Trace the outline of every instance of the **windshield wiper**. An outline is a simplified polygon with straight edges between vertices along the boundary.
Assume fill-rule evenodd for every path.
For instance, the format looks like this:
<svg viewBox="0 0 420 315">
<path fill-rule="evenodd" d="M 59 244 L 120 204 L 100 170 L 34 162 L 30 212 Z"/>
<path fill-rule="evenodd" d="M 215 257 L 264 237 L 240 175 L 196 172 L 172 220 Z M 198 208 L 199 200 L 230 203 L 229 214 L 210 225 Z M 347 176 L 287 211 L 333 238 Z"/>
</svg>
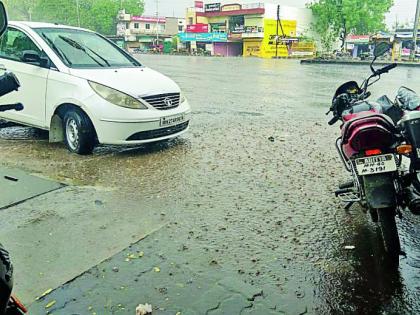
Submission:
<svg viewBox="0 0 420 315">
<path fill-rule="evenodd" d="M 87 52 L 89 51 L 99 58 L 109 67 L 111 67 L 110 63 L 104 58 L 90 48 L 81 44 L 70 38 L 60 35 L 59 34 L 59 38 L 60 38 L 67 43 L 73 47 L 84 52 L 93 60 L 101 66 L 103 67 L 105 66 L 101 63 L 95 58 L 90 54 Z"/>
<path fill-rule="evenodd" d="M 57 47 L 53 42 L 46 34 L 42 32 L 41 34 L 42 36 L 56 52 L 61 58 L 61 59 L 65 59 L 69 65 L 70 67 L 72 64 L 72 63 L 69 59 L 62 51 L 62 50 Z"/>
</svg>

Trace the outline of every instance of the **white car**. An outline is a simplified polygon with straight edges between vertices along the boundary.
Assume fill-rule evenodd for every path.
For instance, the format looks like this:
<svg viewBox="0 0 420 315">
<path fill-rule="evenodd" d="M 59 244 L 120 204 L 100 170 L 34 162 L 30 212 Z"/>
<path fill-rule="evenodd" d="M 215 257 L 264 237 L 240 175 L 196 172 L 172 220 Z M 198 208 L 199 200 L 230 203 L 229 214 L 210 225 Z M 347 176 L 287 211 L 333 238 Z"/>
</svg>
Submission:
<svg viewBox="0 0 420 315">
<path fill-rule="evenodd" d="M 25 22 L 10 22 L 7 32 L 2 36 L 0 43 L 0 67 L 14 73 L 22 84 L 18 92 L 11 93 L 0 100 L 1 104 L 21 102 L 24 106 L 24 111 L 0 113 L 0 118 L 26 125 L 49 130 L 51 142 L 65 142 L 70 151 L 80 154 L 90 154 L 97 144 L 134 145 L 164 140 L 178 137 L 188 130 L 191 109 L 177 84 L 167 77 L 142 65 L 127 53 L 102 36 L 89 30 L 53 24 Z"/>
</svg>

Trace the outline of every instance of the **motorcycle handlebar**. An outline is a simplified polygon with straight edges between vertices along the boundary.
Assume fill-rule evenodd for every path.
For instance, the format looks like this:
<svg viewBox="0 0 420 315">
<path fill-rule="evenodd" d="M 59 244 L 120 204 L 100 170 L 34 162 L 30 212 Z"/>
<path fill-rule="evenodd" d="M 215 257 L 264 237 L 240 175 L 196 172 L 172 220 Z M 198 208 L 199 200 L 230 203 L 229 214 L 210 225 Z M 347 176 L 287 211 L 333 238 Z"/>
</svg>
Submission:
<svg viewBox="0 0 420 315">
<path fill-rule="evenodd" d="M 334 125 L 339 119 L 339 117 L 338 116 L 334 116 L 328 123 L 330 126 Z"/>
<path fill-rule="evenodd" d="M 19 103 L 15 103 L 17 104 L 1 105 L 0 106 L 0 112 L 9 111 L 9 110 L 22 111 L 24 108 L 23 104 Z"/>
<path fill-rule="evenodd" d="M 387 73 L 391 70 L 397 67 L 397 64 L 395 63 L 388 65 L 376 71 L 376 74 L 379 75 L 386 73 Z"/>
</svg>

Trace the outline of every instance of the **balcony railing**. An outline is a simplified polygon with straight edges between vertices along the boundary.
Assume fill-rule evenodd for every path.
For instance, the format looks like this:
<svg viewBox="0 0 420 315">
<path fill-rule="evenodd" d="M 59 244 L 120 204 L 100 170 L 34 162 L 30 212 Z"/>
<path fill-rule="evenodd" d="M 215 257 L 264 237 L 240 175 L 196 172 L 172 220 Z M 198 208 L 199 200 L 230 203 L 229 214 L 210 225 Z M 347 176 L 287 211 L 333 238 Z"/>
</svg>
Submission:
<svg viewBox="0 0 420 315">
<path fill-rule="evenodd" d="M 254 32 L 252 33 L 242 33 L 242 38 L 264 38 L 264 32 Z"/>
<path fill-rule="evenodd" d="M 251 3 L 249 4 L 242 4 L 242 9 L 246 10 L 251 9 L 256 9 L 263 8 L 261 9 L 265 8 L 265 7 L 264 3 Z"/>
<path fill-rule="evenodd" d="M 125 33 L 127 35 L 125 36 L 134 35 L 156 35 L 156 30 L 154 29 L 147 30 L 145 29 L 127 29 Z M 159 30 L 158 33 L 159 37 L 160 36 L 166 35 L 165 30 Z"/>
</svg>

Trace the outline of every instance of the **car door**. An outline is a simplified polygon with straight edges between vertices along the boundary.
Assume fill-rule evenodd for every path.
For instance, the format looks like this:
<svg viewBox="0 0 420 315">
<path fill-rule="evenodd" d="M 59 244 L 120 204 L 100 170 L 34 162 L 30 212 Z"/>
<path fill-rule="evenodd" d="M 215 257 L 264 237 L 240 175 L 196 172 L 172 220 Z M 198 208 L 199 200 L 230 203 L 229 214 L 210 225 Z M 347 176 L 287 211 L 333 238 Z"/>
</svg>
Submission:
<svg viewBox="0 0 420 315">
<path fill-rule="evenodd" d="M 42 128 L 48 128 L 45 117 L 45 104 L 47 84 L 49 69 L 38 64 L 33 64 L 23 61 L 23 55 L 24 51 L 33 51 L 42 55 L 44 54 L 31 38 L 23 31 L 14 27 L 10 27 L 2 37 L 0 43 L 0 67 L 4 69 L 0 70 L 4 73 L 5 69 L 12 72 L 16 75 L 21 84 L 19 91 L 8 94 L 0 99 L 0 104 L 16 103 L 19 102 L 24 105 L 24 110 L 20 112 L 11 111 L 2 113 L 0 115 L 3 118 Z"/>
</svg>

